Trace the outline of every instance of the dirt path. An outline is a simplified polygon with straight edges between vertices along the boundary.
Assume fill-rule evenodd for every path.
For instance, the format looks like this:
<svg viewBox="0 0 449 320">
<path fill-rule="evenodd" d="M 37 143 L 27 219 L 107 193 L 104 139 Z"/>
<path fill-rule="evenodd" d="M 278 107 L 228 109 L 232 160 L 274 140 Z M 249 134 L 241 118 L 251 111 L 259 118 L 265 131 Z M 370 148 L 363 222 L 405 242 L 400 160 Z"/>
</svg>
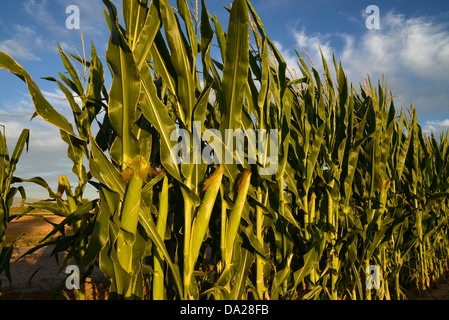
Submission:
<svg viewBox="0 0 449 320">
<path fill-rule="evenodd" d="M 64 279 L 65 274 L 58 269 L 60 269 L 56 261 L 55 257 L 49 257 L 53 248 L 49 247 L 40 249 L 25 257 L 16 262 L 16 259 L 33 247 L 20 247 L 14 249 L 10 267 L 12 284 L 10 284 L 4 275 L 1 276 L 2 286 L 6 290 L 1 290 L 3 295 L 9 295 L 14 294 L 14 296 L 33 296 L 39 293 L 43 293 L 53 292 Z M 62 262 L 64 257 L 60 254 L 58 258 L 60 263 Z"/>
<path fill-rule="evenodd" d="M 49 223 L 58 224 L 65 218 L 52 215 L 48 215 L 37 213 L 37 214 L 26 216 L 13 220 L 7 225 L 6 236 L 7 245 L 15 240 L 14 247 L 21 247 L 34 246 L 48 234 L 53 229 L 53 225 Z M 70 231 L 67 227 L 65 231 Z"/>
<path fill-rule="evenodd" d="M 423 297 L 420 298 L 420 300 L 449 300 L 449 277 L 445 277 L 445 278 L 440 279 L 438 283 L 426 293 L 425 293 Z"/>
<path fill-rule="evenodd" d="M 49 299 L 52 295 L 55 289 L 64 281 L 66 274 L 60 267 L 65 257 L 65 254 L 52 255 L 53 246 L 48 246 L 37 250 L 30 254 L 25 256 L 19 260 L 18 258 L 31 249 L 53 229 L 53 225 L 38 217 L 30 216 L 14 220 L 8 225 L 7 232 L 7 243 L 16 240 L 14 250 L 11 259 L 10 270 L 12 283 L 10 283 L 4 274 L 0 275 L 0 279 L 2 283 L 0 290 L 0 299 Z M 57 224 L 61 222 L 64 218 L 53 216 L 44 217 L 53 223 Z M 93 277 L 102 277 L 102 273 L 98 270 L 94 270 Z M 59 296 L 61 299 L 65 298 L 64 294 Z"/>
</svg>

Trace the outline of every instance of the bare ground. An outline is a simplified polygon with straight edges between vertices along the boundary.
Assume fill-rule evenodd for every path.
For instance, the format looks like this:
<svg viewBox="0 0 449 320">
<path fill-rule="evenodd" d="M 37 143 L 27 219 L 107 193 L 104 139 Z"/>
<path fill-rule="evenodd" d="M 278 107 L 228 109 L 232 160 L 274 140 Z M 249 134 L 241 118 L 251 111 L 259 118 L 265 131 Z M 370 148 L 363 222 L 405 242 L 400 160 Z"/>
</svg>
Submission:
<svg viewBox="0 0 449 320">
<path fill-rule="evenodd" d="M 446 277 L 443 277 L 436 283 L 426 292 L 419 298 L 417 299 L 422 300 L 449 300 L 449 276 L 444 276 Z"/>
<path fill-rule="evenodd" d="M 17 260 L 21 256 L 36 245 L 53 229 L 52 225 L 38 216 L 27 216 L 11 222 L 8 226 L 6 238 L 8 243 L 14 241 L 14 250 L 11 259 L 10 270 L 12 282 L 10 284 L 4 273 L 0 277 L 1 284 L 0 291 L 0 299 L 15 300 L 19 299 L 32 300 L 45 300 L 50 299 L 55 290 L 64 280 L 67 275 L 60 267 L 65 257 L 65 254 L 52 255 L 53 246 L 48 246 L 37 250 Z M 101 298 L 96 291 L 101 291 L 103 285 L 104 279 L 100 271 L 94 269 L 93 278 L 87 279 L 92 282 L 99 282 L 94 285 L 101 288 L 93 288 L 92 284 L 87 284 L 87 294 L 88 298 Z M 65 293 L 58 294 L 57 299 L 73 299 L 73 292 L 65 289 Z M 53 216 L 44 217 L 51 222 L 57 224 L 61 222 L 64 218 Z"/>
</svg>

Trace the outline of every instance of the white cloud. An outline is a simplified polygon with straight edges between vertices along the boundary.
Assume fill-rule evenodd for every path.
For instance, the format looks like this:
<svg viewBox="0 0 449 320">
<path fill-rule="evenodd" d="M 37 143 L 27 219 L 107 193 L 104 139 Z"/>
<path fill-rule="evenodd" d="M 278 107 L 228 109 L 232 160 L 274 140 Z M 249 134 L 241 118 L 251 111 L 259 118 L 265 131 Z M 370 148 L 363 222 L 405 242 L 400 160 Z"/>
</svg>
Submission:
<svg viewBox="0 0 449 320">
<path fill-rule="evenodd" d="M 24 10 L 40 24 L 45 26 L 49 29 L 54 31 L 57 30 L 59 31 L 58 24 L 51 13 L 47 10 L 47 0 L 37 1 L 33 0 L 29 0 L 24 3 Z"/>
<path fill-rule="evenodd" d="M 103 12 L 104 7 L 103 2 L 99 1 L 72 0 L 71 0 L 60 0 L 60 2 L 66 6 L 73 4 L 78 6 L 80 10 L 80 28 L 84 35 L 101 35 L 107 28 L 106 21 L 104 17 Z M 116 4 L 119 13 L 121 12 L 119 8 L 121 8 Z M 122 1 L 119 1 L 121 7 Z"/>
<path fill-rule="evenodd" d="M 404 40 L 405 44 L 403 49 L 400 53 L 404 62 L 404 66 L 408 66 L 412 70 L 418 75 L 429 78 L 442 79 L 447 79 L 447 70 L 449 70 L 449 32 L 445 29 L 443 24 L 434 24 L 422 18 L 405 21 L 405 25 L 400 34 Z"/>
<path fill-rule="evenodd" d="M 384 73 L 390 89 L 394 89 L 395 94 L 399 95 L 407 105 L 414 104 L 420 118 L 448 117 L 449 93 L 446 89 L 449 85 L 449 79 L 447 75 L 449 68 L 449 32 L 447 23 L 439 22 L 431 17 L 420 17 L 407 19 L 404 15 L 396 14 L 389 12 L 382 18 L 380 30 L 368 30 L 359 38 L 347 35 L 345 44 L 340 55 L 343 67 L 352 81 L 357 81 L 368 73 L 373 81 L 381 78 Z"/>
<path fill-rule="evenodd" d="M 440 137 L 440 129 L 444 134 L 449 128 L 449 119 L 443 119 L 445 120 L 437 121 L 426 121 L 422 128 L 422 129 L 426 135 L 430 137 L 432 131 L 435 137 L 435 138 L 439 139 Z"/>
<path fill-rule="evenodd" d="M 80 43 L 80 34 L 82 33 L 87 45 L 90 40 L 98 39 L 107 42 L 109 35 L 107 24 L 103 14 L 103 3 L 99 1 L 73 0 L 60 0 L 56 1 L 40 0 L 28 0 L 24 2 L 24 11 L 27 17 L 31 18 L 35 25 L 33 31 L 35 35 L 38 30 L 39 37 L 33 40 L 30 47 L 41 50 L 45 52 L 58 53 L 56 42 L 58 42 L 64 51 L 72 51 L 72 43 Z M 69 30 L 66 26 L 66 20 L 69 16 L 65 9 L 70 5 L 74 5 L 78 6 L 80 14 L 80 29 Z M 14 38 L 16 40 L 17 34 Z"/>
<path fill-rule="evenodd" d="M 56 109 L 62 113 L 66 116 L 71 114 L 71 109 L 66 97 L 63 92 L 59 89 L 55 89 L 53 92 L 47 91 L 42 91 L 43 96 L 44 96 L 49 103 Z M 79 105 L 81 106 L 82 101 L 81 98 L 77 97 L 74 94 L 75 98 L 75 102 Z"/>
<path fill-rule="evenodd" d="M 435 21 L 430 17 L 420 17 L 407 19 L 404 15 L 389 12 L 381 19 L 381 30 L 368 30 L 360 36 L 355 36 L 347 34 L 323 34 L 319 33 L 309 34 L 305 28 L 298 30 L 290 30 L 295 41 L 294 46 L 299 50 L 303 49 L 307 50 L 313 61 L 320 61 L 320 47 L 327 60 L 331 60 L 333 49 L 336 41 L 344 40 L 344 45 L 340 52 L 336 52 L 341 59 L 343 66 L 349 74 L 353 74 L 355 78 L 366 75 L 367 72 L 378 74 L 388 72 L 392 74 L 405 70 L 419 76 L 435 79 L 447 79 L 447 70 L 449 70 L 449 37 L 448 24 Z"/>
<path fill-rule="evenodd" d="M 394 76 L 403 70 L 411 73 L 416 76 L 434 79 L 447 79 L 447 75 L 445 70 L 449 70 L 449 32 L 446 24 L 435 21 L 430 17 L 407 18 L 403 15 L 390 12 L 383 17 L 380 30 L 367 30 L 360 39 L 345 34 L 346 43 L 341 53 L 342 63 L 347 66 L 347 71 L 357 76 L 364 75 L 367 70 L 376 75 L 386 72 Z"/>
<path fill-rule="evenodd" d="M 64 150 L 65 144 L 60 138 L 58 129 L 46 123 L 42 119 L 36 118 L 31 121 L 32 122 L 26 121 L 7 120 L 3 119 L 1 124 L 5 126 L 6 130 L 6 137 L 8 144 L 8 148 L 11 148 L 15 143 L 21 134 L 22 130 L 26 128 L 30 130 L 30 148 L 40 153 L 46 154 L 45 153 L 57 150 Z"/>
<path fill-rule="evenodd" d="M 293 46 L 298 50 L 302 57 L 308 60 L 302 49 L 307 51 L 318 70 L 322 75 L 320 46 L 332 72 L 332 53 L 335 52 L 337 62 L 341 61 L 343 67 L 350 81 L 356 85 L 361 82 L 361 78 L 369 75 L 374 85 L 385 75 L 389 90 L 393 90 L 408 106 L 413 103 L 417 110 L 419 118 L 426 117 L 425 121 L 449 117 L 449 93 L 447 89 L 449 82 L 448 72 L 449 68 L 449 23 L 434 17 L 425 16 L 408 18 L 404 15 L 395 13 L 391 11 L 381 15 L 380 30 L 366 30 L 362 34 L 334 33 L 310 33 L 309 30 L 294 28 L 290 30 L 294 42 Z M 294 63 L 295 58 L 292 54 L 281 47 L 281 51 L 284 56 L 288 57 L 289 63 Z"/>
<path fill-rule="evenodd" d="M 22 97 L 19 96 L 17 101 L 7 101 L 3 100 L 0 110 L 0 118 L 3 119 L 16 120 L 20 120 L 29 119 L 32 115 L 34 111 L 34 108 L 30 99 L 29 96 L 22 95 L 24 96 Z"/>
<path fill-rule="evenodd" d="M 42 38 L 38 36 L 36 32 L 33 28 L 15 24 L 13 27 L 15 37 L 8 39 L 6 39 L 0 42 L 0 50 L 12 56 L 16 59 L 19 59 L 33 61 L 38 61 L 42 59 L 35 55 L 34 52 L 36 47 L 42 47 Z"/>
<path fill-rule="evenodd" d="M 50 34 L 52 36 L 60 38 L 63 37 L 71 37 L 69 36 L 75 33 L 66 28 L 66 20 L 70 14 L 66 13 L 66 8 L 71 5 L 76 5 L 80 10 L 80 30 L 86 35 L 98 34 L 102 31 L 99 30 L 99 22 L 105 21 L 97 18 L 102 16 L 102 1 L 71 0 L 61 0 L 57 1 L 37 0 L 27 0 L 24 5 L 25 12 L 35 20 L 37 24 L 45 28 Z"/>
<path fill-rule="evenodd" d="M 6 127 L 6 136 L 11 142 L 17 140 L 21 132 L 25 127 L 31 130 L 30 138 L 30 145 L 38 152 L 46 152 L 58 150 L 64 150 L 65 144 L 61 139 L 59 133 L 59 129 L 49 124 L 39 117 L 31 118 L 35 110 L 30 97 L 24 95 L 13 101 L 4 101 L 0 107 L 1 124 Z M 43 95 L 46 99 L 56 110 L 70 121 L 74 118 L 69 104 L 61 90 L 55 89 L 53 92 L 49 91 L 42 91 Z M 76 97 L 75 101 L 80 103 L 80 99 Z"/>
<path fill-rule="evenodd" d="M 1 51 L 8 54 L 16 59 L 20 59 L 33 61 L 37 61 L 41 60 L 39 56 L 34 55 L 31 51 L 32 49 L 28 47 L 27 46 L 26 44 L 20 41 L 13 39 L 9 39 L 1 42 L 0 43 L 0 51 Z"/>
<path fill-rule="evenodd" d="M 299 50 L 305 49 L 310 57 L 313 63 L 317 63 L 321 62 L 321 52 L 327 61 L 332 61 L 332 50 L 331 45 L 329 40 L 330 36 L 329 34 L 325 35 L 320 34 L 312 35 L 307 35 L 304 28 L 299 31 L 294 31 L 293 35 L 296 42 L 296 45 Z"/>
<path fill-rule="evenodd" d="M 68 175 L 71 171 L 70 160 L 66 157 L 67 145 L 61 140 L 59 130 L 38 117 L 30 121 L 34 109 L 30 98 L 24 98 L 19 96 L 16 101 L 3 102 L 0 106 L 0 124 L 5 126 L 6 137 L 9 153 L 12 154 L 18 139 L 23 129 L 30 129 L 30 136 L 28 152 L 24 151 L 19 161 L 15 175 L 22 178 L 27 179 L 37 176 L 41 177 L 54 187 L 60 174 L 64 173 Z M 41 199 L 47 197 L 45 189 L 29 184 L 25 184 L 27 195 Z"/>
<path fill-rule="evenodd" d="M 298 62 L 298 57 L 294 54 L 293 54 L 285 49 L 280 42 L 276 41 L 272 41 L 281 54 L 285 61 L 289 70 L 295 70 L 299 73 Z"/>
</svg>

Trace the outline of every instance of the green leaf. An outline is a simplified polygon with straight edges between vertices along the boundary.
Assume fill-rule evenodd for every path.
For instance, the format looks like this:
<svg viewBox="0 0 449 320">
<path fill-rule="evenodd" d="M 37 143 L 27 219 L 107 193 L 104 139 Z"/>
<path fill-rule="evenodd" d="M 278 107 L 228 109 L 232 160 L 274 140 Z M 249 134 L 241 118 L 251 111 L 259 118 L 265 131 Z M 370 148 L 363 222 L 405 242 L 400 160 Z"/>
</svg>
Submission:
<svg viewBox="0 0 449 320">
<path fill-rule="evenodd" d="M 193 110 L 195 102 L 195 74 L 196 70 L 191 63 L 191 55 L 188 54 L 185 43 L 181 27 L 168 0 L 159 0 L 159 8 L 168 46 L 170 50 L 172 63 L 177 76 L 177 95 L 180 103 L 184 111 L 186 124 L 187 128 L 190 130 L 191 126 Z M 196 42 L 191 46 L 197 46 Z"/>
<path fill-rule="evenodd" d="M 109 119 L 118 136 L 117 143 L 121 143 L 121 159 L 114 159 L 121 162 L 124 170 L 139 153 L 138 142 L 132 131 L 133 123 L 139 98 L 141 84 L 139 75 L 131 49 L 122 34 L 118 25 L 116 7 L 108 0 L 103 0 L 108 9 L 110 17 L 113 22 L 106 58 L 113 72 L 113 79 L 109 97 L 108 111 L 109 113 Z"/>
<path fill-rule="evenodd" d="M 65 68 L 69 74 L 74 84 L 75 85 L 71 87 L 78 96 L 82 96 L 84 92 L 84 90 L 80 80 L 78 76 L 77 72 L 70 61 L 67 56 L 61 48 L 58 42 L 58 47 L 61 58 L 62 58 L 63 64 Z"/>
<path fill-rule="evenodd" d="M 141 208 L 139 215 L 139 220 L 141 224 L 144 228 L 146 232 L 153 242 L 156 247 L 162 254 L 172 272 L 178 292 L 179 296 L 183 299 L 183 287 L 181 277 L 178 266 L 172 262 L 172 261 L 165 245 L 164 242 L 159 234 L 156 226 L 151 216 L 150 211 L 145 208 Z M 141 203 L 143 206 L 144 204 L 142 201 Z"/>
<path fill-rule="evenodd" d="M 237 271 L 235 275 L 235 281 L 234 281 L 231 293 L 231 300 L 238 300 L 242 299 L 242 295 L 245 289 L 245 285 L 247 277 L 248 272 L 254 260 L 254 255 L 249 251 L 241 247 L 240 254 L 240 259 Z"/>
<path fill-rule="evenodd" d="M 179 181 L 182 182 L 181 174 L 180 173 L 175 152 L 177 141 L 171 141 L 171 134 L 176 131 L 176 125 L 169 115 L 166 107 L 158 97 L 151 73 L 147 68 L 141 68 L 142 95 L 140 105 L 144 115 L 160 134 L 160 153 L 161 163 L 172 176 Z"/>
<path fill-rule="evenodd" d="M 225 100 L 226 109 L 224 113 L 224 121 L 222 124 L 222 133 L 225 129 L 235 129 L 240 127 L 241 112 L 243 104 L 244 96 L 242 88 L 246 85 L 249 66 L 249 22 L 248 10 L 246 0 L 234 0 L 232 7 L 229 22 L 226 43 L 226 54 L 223 66 L 223 74 L 222 87 Z"/>
<path fill-rule="evenodd" d="M 126 37 L 128 42 L 133 51 L 135 46 L 142 28 L 148 10 L 147 6 L 148 4 L 148 0 L 138 0 L 140 1 L 133 0 L 128 1 L 123 1 L 123 14 L 126 26 Z"/>
<path fill-rule="evenodd" d="M 40 90 L 29 74 L 16 62 L 8 55 L 0 51 L 0 68 L 3 68 L 11 72 L 17 76 L 21 79 L 26 83 L 34 105 L 37 113 L 40 116 L 46 121 L 50 123 L 72 135 L 76 137 L 71 124 L 67 120 L 67 119 L 56 111 L 43 96 Z"/>
<path fill-rule="evenodd" d="M 42 239 L 42 242 L 48 239 L 52 236 L 58 232 L 63 232 L 64 229 L 66 225 L 71 225 L 78 220 L 89 214 L 89 212 L 95 208 L 98 201 L 99 200 L 94 200 L 86 203 L 79 207 L 72 213 L 68 216 L 56 227 Z M 43 209 L 47 209 L 47 208 L 51 210 L 50 206 L 46 208 L 45 204 L 40 208 Z"/>
<path fill-rule="evenodd" d="M 91 171 L 92 175 L 100 181 L 105 181 L 106 185 L 112 190 L 120 194 L 121 197 L 123 197 L 125 193 L 126 186 L 119 172 L 113 164 L 109 160 L 91 136 L 90 140 L 92 148 L 92 158 L 90 158 L 90 163 Z"/>
<path fill-rule="evenodd" d="M 293 273 L 294 283 L 293 289 L 294 288 L 296 288 L 299 284 L 313 269 L 316 264 L 319 260 L 318 251 L 314 248 L 313 248 L 303 256 L 304 260 L 304 264 L 303 267 Z"/>
<path fill-rule="evenodd" d="M 107 242 L 109 237 L 109 220 L 111 216 L 111 211 L 109 203 L 113 206 L 113 203 L 117 205 L 119 201 L 117 193 L 108 192 L 107 190 L 101 189 L 100 192 L 100 199 L 95 220 L 94 230 L 93 231 L 90 239 L 89 244 L 83 256 L 79 266 L 82 271 L 88 266 L 92 265 L 102 249 L 103 249 Z"/>
<path fill-rule="evenodd" d="M 136 43 L 134 48 L 133 53 L 136 59 L 137 70 L 141 70 L 149 56 L 150 51 L 153 45 L 153 42 L 161 27 L 161 23 L 157 9 L 155 6 L 154 1 L 151 1 L 149 10 L 146 17 L 144 25 L 142 29 L 138 34 L 138 38 L 136 39 Z"/>
</svg>

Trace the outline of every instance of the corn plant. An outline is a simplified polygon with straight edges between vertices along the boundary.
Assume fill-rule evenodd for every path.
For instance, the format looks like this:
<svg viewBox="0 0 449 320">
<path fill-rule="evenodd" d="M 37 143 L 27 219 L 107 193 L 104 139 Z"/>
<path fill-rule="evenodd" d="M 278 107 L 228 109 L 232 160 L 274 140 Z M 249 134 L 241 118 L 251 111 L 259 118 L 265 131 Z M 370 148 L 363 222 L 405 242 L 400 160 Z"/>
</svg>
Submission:
<svg viewBox="0 0 449 320">
<path fill-rule="evenodd" d="M 25 189 L 21 186 L 15 187 L 11 186 L 18 181 L 14 174 L 21 155 L 25 147 L 28 149 L 29 137 L 30 134 L 29 129 L 24 129 L 20 135 L 13 152 L 11 156 L 9 154 L 6 141 L 5 126 L 0 126 L 4 129 L 0 133 L 0 205 L 0 274 L 4 272 L 10 283 L 11 281 L 11 277 L 9 269 L 10 260 L 14 245 L 6 246 L 6 230 L 9 222 L 17 217 L 10 214 L 10 210 L 13 204 L 14 198 L 19 191 L 22 197 L 22 203 L 26 198 Z"/>
<path fill-rule="evenodd" d="M 32 96 L 37 115 L 60 129 L 79 181 L 74 194 L 64 177 L 59 186 L 67 195 L 67 202 L 56 201 L 66 214 L 66 219 L 54 232 L 73 222 L 78 232 L 68 241 L 78 265 L 86 274 L 95 263 L 110 281 L 109 299 L 367 299 L 402 299 L 408 296 L 407 290 L 416 287 L 423 291 L 447 269 L 447 181 L 448 134 L 437 139 L 423 135 L 413 105 L 408 116 L 402 108 L 398 114 L 392 97 L 383 81 L 375 89 L 369 77 L 355 89 L 334 57 L 334 73 L 323 56 L 324 77 L 298 54 L 299 77 L 292 77 L 282 56 L 267 34 L 262 22 L 249 1 L 234 0 L 230 9 L 228 28 L 225 33 L 217 17 L 209 14 L 204 0 L 193 8 L 184 0 L 178 0 L 175 10 L 167 0 L 123 1 L 124 26 L 119 24 L 119 14 L 112 1 L 104 0 L 106 20 L 111 31 L 105 58 L 113 81 L 108 91 L 104 85 L 104 70 L 93 45 L 90 60 L 72 55 L 86 70 L 87 85 L 83 86 L 67 54 L 59 50 L 70 79 L 61 73 L 61 82 L 51 78 L 65 94 L 74 114 L 75 126 L 51 107 L 27 73 L 9 56 L 0 52 L 0 66 L 24 79 Z M 367 266 L 379 266 L 382 282 L 375 292 L 365 285 Z M 245 145 L 235 150 L 226 143 L 229 132 L 246 134 Z M 81 196 L 87 182 L 98 189 L 99 198 L 84 205 Z M 77 105 L 74 97 L 81 97 L 82 106 Z M 216 47 L 218 59 L 210 52 Z"/>
</svg>

